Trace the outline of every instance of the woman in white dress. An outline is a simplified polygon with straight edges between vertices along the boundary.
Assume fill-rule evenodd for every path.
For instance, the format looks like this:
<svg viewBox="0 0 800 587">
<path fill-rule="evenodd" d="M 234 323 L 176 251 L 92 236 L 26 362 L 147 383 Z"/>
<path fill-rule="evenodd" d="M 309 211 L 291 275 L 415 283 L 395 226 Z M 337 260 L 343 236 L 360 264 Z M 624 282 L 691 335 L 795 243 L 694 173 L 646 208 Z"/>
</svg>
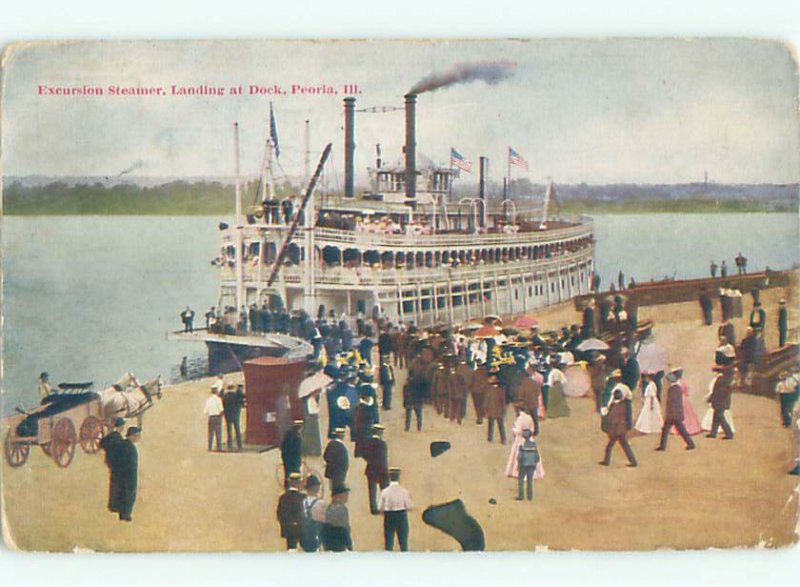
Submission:
<svg viewBox="0 0 800 587">
<path fill-rule="evenodd" d="M 663 426 L 663 419 L 660 405 L 657 394 L 657 387 L 654 381 L 653 373 L 642 373 L 644 393 L 643 391 L 643 402 L 641 411 L 634 428 L 643 434 L 660 433 Z"/>
</svg>

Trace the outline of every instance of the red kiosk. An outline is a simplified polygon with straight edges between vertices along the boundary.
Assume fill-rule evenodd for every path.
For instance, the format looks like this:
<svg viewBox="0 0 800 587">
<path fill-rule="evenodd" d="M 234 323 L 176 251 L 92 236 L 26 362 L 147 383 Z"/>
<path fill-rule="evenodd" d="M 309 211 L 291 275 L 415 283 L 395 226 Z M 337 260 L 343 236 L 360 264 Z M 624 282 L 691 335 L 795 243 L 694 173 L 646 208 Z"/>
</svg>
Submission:
<svg viewBox="0 0 800 587">
<path fill-rule="evenodd" d="M 243 363 L 247 401 L 246 414 L 246 443 L 268 447 L 280 446 L 283 436 L 295 419 L 304 419 L 304 401 L 298 397 L 298 390 L 304 378 L 306 364 L 305 360 L 293 361 L 272 357 L 260 357 Z"/>
</svg>

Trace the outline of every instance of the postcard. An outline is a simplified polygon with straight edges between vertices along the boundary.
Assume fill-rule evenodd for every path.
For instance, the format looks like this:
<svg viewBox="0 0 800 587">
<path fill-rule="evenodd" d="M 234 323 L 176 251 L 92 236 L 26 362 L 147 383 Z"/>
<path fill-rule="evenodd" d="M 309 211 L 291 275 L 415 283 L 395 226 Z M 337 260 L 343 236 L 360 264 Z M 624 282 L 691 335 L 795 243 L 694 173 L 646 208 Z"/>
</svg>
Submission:
<svg viewBox="0 0 800 587">
<path fill-rule="evenodd" d="M 11 45 L 2 60 L 2 392 L 0 399 L 2 530 L 7 548 L 43 552 L 252 552 L 329 553 L 351 551 L 636 551 L 791 546 L 797 542 L 800 452 L 798 324 L 800 135 L 797 62 L 793 47 L 767 39 L 634 39 L 166 41 L 46 42 Z"/>
</svg>

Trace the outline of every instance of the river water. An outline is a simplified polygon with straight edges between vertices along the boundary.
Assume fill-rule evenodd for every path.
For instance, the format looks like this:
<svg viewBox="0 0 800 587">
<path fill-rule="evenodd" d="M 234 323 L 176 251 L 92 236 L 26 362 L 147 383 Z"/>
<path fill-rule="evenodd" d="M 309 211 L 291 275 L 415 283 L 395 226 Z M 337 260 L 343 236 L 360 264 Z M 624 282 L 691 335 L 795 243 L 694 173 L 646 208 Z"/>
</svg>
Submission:
<svg viewBox="0 0 800 587">
<path fill-rule="evenodd" d="M 205 347 L 200 343 L 167 342 L 166 331 L 180 328 L 179 313 L 187 303 L 197 312 L 196 324 L 217 296 L 216 269 L 209 264 L 218 249 L 218 217 L 101 216 L 19 217 L 4 217 L 2 234 L 4 263 L 2 413 L 7 415 L 17 406 L 35 406 L 38 373 L 48 371 L 54 384 L 63 381 L 95 381 L 95 387 L 105 386 L 131 370 L 143 379 L 162 374 L 167 381 L 175 380 L 180 359 L 186 355 L 197 374 L 204 369 Z M 620 270 L 640 282 L 669 275 L 679 278 L 707 276 L 710 261 L 726 259 L 730 267 L 739 250 L 749 259 L 748 271 L 788 268 L 799 261 L 798 218 L 795 214 L 654 214 L 646 215 L 595 215 L 597 245 L 595 262 L 605 290 Z"/>
</svg>

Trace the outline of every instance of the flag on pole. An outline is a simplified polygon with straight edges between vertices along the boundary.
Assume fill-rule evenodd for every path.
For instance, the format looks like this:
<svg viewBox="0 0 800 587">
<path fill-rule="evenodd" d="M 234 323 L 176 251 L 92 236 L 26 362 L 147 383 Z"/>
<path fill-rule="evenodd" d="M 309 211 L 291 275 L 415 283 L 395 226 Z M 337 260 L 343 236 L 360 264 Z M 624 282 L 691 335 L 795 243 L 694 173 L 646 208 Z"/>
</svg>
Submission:
<svg viewBox="0 0 800 587">
<path fill-rule="evenodd" d="M 518 153 L 511 147 L 509 146 L 508 156 L 510 165 L 516 165 L 526 170 L 527 171 L 529 169 L 527 160 Z"/>
<path fill-rule="evenodd" d="M 460 169 L 471 174 L 472 170 L 472 162 L 465 160 L 463 156 L 453 148 L 451 148 L 451 165 Z"/>
<path fill-rule="evenodd" d="M 276 122 L 273 109 L 272 103 L 270 101 L 270 137 L 274 145 L 276 158 L 280 156 L 280 152 Z"/>
</svg>

